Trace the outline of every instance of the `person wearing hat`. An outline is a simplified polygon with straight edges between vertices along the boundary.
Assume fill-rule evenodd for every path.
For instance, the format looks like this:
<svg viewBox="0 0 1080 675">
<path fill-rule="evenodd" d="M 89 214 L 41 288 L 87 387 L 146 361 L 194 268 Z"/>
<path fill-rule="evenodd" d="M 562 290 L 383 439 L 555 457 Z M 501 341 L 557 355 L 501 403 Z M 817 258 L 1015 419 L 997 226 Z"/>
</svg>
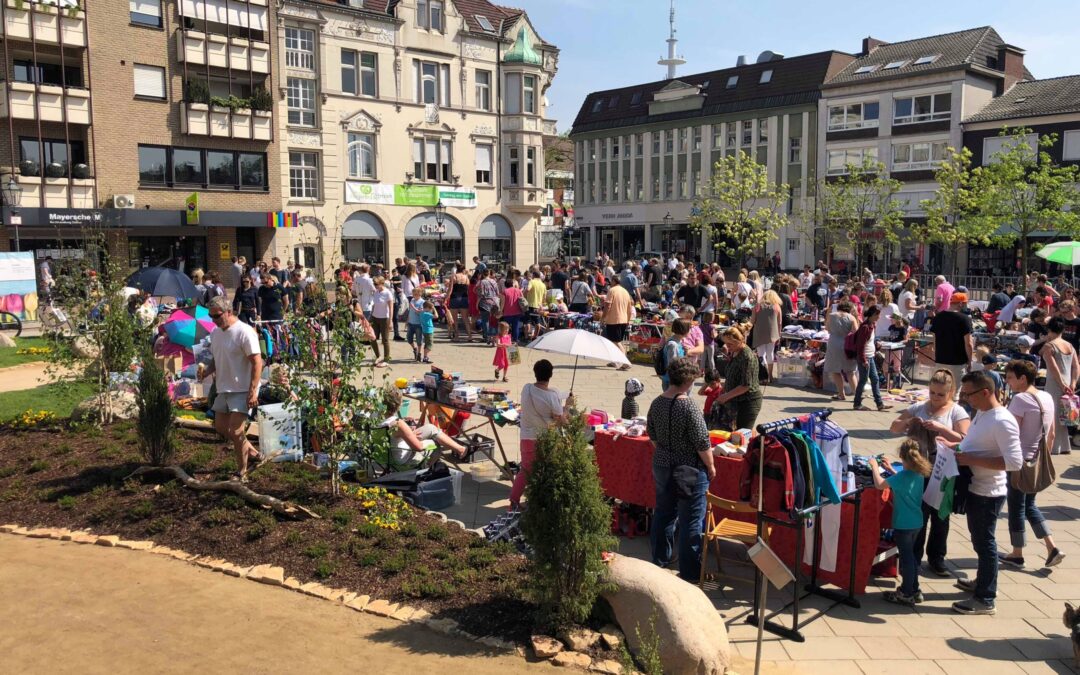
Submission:
<svg viewBox="0 0 1080 675">
<path fill-rule="evenodd" d="M 643 393 L 644 387 L 643 383 L 636 378 L 629 378 L 625 384 L 625 394 L 621 408 L 621 418 L 627 420 L 632 419 L 639 416 L 639 406 L 636 397 Z"/>
<path fill-rule="evenodd" d="M 968 300 L 967 294 L 959 292 L 951 292 L 948 309 L 937 313 L 931 322 L 930 332 L 934 335 L 935 361 L 937 367 L 948 370 L 954 375 L 954 381 L 960 381 L 967 367 L 971 363 L 974 349 L 972 318 L 963 312 Z"/>
</svg>

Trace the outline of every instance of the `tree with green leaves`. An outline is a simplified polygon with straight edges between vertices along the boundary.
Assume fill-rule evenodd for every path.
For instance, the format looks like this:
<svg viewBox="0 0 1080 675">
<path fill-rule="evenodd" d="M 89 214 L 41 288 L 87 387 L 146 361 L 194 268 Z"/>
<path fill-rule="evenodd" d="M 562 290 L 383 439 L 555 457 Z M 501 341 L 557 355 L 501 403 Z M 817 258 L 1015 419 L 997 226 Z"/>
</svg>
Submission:
<svg viewBox="0 0 1080 675">
<path fill-rule="evenodd" d="M 956 149 L 949 147 L 946 151 L 947 155 L 936 171 L 935 176 L 938 186 L 932 198 L 921 202 L 926 214 L 926 221 L 913 223 L 911 227 L 912 236 L 918 241 L 939 245 L 945 250 L 950 262 L 950 275 L 956 275 L 957 251 L 962 244 L 988 244 L 998 226 L 992 219 L 984 217 L 979 208 L 979 195 L 982 190 L 980 184 L 983 179 L 981 168 L 971 169 L 971 151 L 966 148 Z"/>
<path fill-rule="evenodd" d="M 994 154 L 989 164 L 981 168 L 978 207 L 981 214 L 1001 228 L 993 241 L 1002 246 L 1020 244 L 1021 275 L 1027 276 L 1032 234 L 1038 231 L 1052 231 L 1063 236 L 1074 237 L 1080 235 L 1080 196 L 1075 185 L 1080 178 L 1080 168 L 1073 166 L 1063 167 L 1054 162 L 1047 151 L 1059 140 L 1056 134 L 1042 135 L 1033 146 L 1028 139 L 1032 132 L 1029 128 L 1003 128 L 999 135 L 1005 138 L 1001 151 Z"/>
<path fill-rule="evenodd" d="M 777 231 L 788 225 L 787 204 L 791 188 L 786 184 L 776 183 L 769 178 L 766 166 L 757 162 L 753 157 L 740 150 L 737 155 L 721 157 L 714 165 L 711 179 L 703 187 L 690 220 L 690 226 L 696 231 L 703 233 L 708 232 L 715 248 L 738 260 L 752 253 L 764 255 L 769 242 L 777 238 Z"/>
</svg>

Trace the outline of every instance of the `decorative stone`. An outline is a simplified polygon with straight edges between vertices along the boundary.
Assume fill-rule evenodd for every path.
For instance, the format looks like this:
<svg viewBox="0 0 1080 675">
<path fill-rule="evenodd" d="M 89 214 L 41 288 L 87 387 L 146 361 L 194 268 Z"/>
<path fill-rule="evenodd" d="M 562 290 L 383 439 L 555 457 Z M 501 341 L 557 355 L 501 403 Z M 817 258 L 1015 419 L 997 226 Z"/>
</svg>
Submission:
<svg viewBox="0 0 1080 675">
<path fill-rule="evenodd" d="M 294 577 L 289 577 L 284 580 L 282 585 L 286 588 L 299 591 L 303 584 L 299 580 Z"/>
<path fill-rule="evenodd" d="M 144 541 L 140 540 L 130 541 L 122 540 L 117 543 L 118 547 L 134 550 L 149 551 L 154 545 L 153 541 Z"/>
<path fill-rule="evenodd" d="M 537 658 L 544 659 L 550 659 L 563 650 L 563 644 L 558 640 L 547 636 L 537 635 L 533 635 L 531 639 L 532 648 Z"/>
<path fill-rule="evenodd" d="M 391 618 L 395 612 L 401 609 L 401 605 L 384 600 L 374 600 L 365 607 L 365 611 L 376 615 Z"/>
<path fill-rule="evenodd" d="M 417 623 L 425 623 L 432 618 L 431 613 L 426 610 L 417 608 L 413 613 L 409 620 L 410 622 Z"/>
<path fill-rule="evenodd" d="M 444 513 L 436 511 L 432 511 L 428 510 L 430 511 L 425 511 L 425 514 L 436 518 L 443 522 L 447 522 L 448 518 Z"/>
<path fill-rule="evenodd" d="M 476 528 L 474 529 L 467 529 L 466 532 L 473 534 L 479 538 L 483 539 L 487 538 L 483 528 Z"/>
<path fill-rule="evenodd" d="M 485 636 L 477 640 L 478 643 L 501 651 L 514 651 L 515 645 L 500 639 L 493 636 Z"/>
<path fill-rule="evenodd" d="M 97 537 L 94 543 L 100 546 L 115 547 L 119 541 L 119 537 L 114 535 L 106 535 Z"/>
<path fill-rule="evenodd" d="M 276 586 L 281 586 L 284 582 L 284 569 L 278 566 L 264 565 L 257 566 L 248 574 L 247 578 L 266 584 Z"/>
<path fill-rule="evenodd" d="M 111 409 L 116 419 L 125 420 L 135 419 L 139 413 L 134 393 L 115 391 L 107 395 L 111 400 Z M 100 411 L 102 403 L 98 395 L 93 395 L 76 405 L 71 415 L 71 419 L 76 422 L 94 422 L 100 419 Z"/>
<path fill-rule="evenodd" d="M 603 594 L 624 632 L 627 645 L 634 654 L 640 653 L 639 630 L 644 638 L 648 637 L 650 621 L 655 616 L 655 637 L 659 645 L 659 654 L 665 672 L 674 675 L 722 675 L 730 662 L 728 639 L 723 618 L 699 587 L 684 581 L 647 561 L 616 555 L 608 565 L 609 578 L 616 589 Z"/>
<path fill-rule="evenodd" d="M 617 661 L 608 659 L 595 661 L 590 665 L 589 670 L 595 672 L 604 673 L 607 675 L 622 675 L 623 671 L 623 668 L 621 663 Z"/>
<path fill-rule="evenodd" d="M 191 562 L 197 566 L 207 569 L 213 569 L 215 563 L 221 564 L 222 560 L 213 558 L 209 556 L 201 556 L 191 561 Z"/>
<path fill-rule="evenodd" d="M 303 593 L 315 597 L 322 597 L 318 592 L 323 588 L 322 585 L 316 582 L 308 582 L 303 584 L 302 584 L 299 590 Z"/>
<path fill-rule="evenodd" d="M 585 628 L 580 628 L 576 629 L 559 631 L 558 635 L 559 639 L 570 649 L 574 651 L 583 652 L 587 651 L 593 647 L 601 638 L 600 634 L 595 631 Z"/>
<path fill-rule="evenodd" d="M 0 526 L 0 533 L 12 533 L 16 529 L 20 527 L 16 524 L 5 524 Z"/>
<path fill-rule="evenodd" d="M 359 595 L 346 603 L 346 606 L 357 611 L 363 611 L 371 601 L 370 595 Z"/>
<path fill-rule="evenodd" d="M 95 544 L 98 537 L 95 535 L 88 534 L 84 532 L 72 532 L 71 534 L 70 541 L 81 544 Z"/>
<path fill-rule="evenodd" d="M 458 634 L 458 624 L 455 620 L 447 618 L 431 618 L 424 622 L 431 629 L 439 633 L 452 636 Z"/>
<path fill-rule="evenodd" d="M 464 530 L 467 529 L 465 525 L 462 521 L 458 520 L 451 519 L 447 519 L 447 525 L 455 525 L 459 527 Z"/>
<path fill-rule="evenodd" d="M 10 533 L 17 535 L 25 536 L 29 533 L 30 529 L 20 526 L 15 526 Z"/>
<path fill-rule="evenodd" d="M 343 604 L 347 604 L 357 597 L 357 594 L 353 592 L 350 592 L 336 598 L 336 602 Z"/>
<path fill-rule="evenodd" d="M 25 534 L 30 538 L 50 538 L 51 529 L 46 528 L 35 528 L 30 530 Z"/>
<path fill-rule="evenodd" d="M 604 645 L 608 649 L 618 649 L 624 639 L 623 633 L 615 626 L 609 624 L 601 628 L 600 633 L 601 639 Z"/>
<path fill-rule="evenodd" d="M 555 665 L 563 667 L 573 667 L 583 669 L 588 669 L 592 662 L 592 658 L 587 655 L 578 652 L 568 651 L 558 653 L 554 656 L 551 662 Z"/>
<path fill-rule="evenodd" d="M 225 570 L 225 574 L 231 576 L 243 578 L 247 576 L 251 572 L 252 567 L 246 567 L 232 566 L 234 567 Z"/>
<path fill-rule="evenodd" d="M 346 589 L 336 588 L 332 590 L 332 594 L 330 598 L 331 601 L 341 603 L 345 603 L 352 599 L 355 595 Z"/>
<path fill-rule="evenodd" d="M 416 611 L 412 608 L 407 606 L 403 606 L 394 613 L 391 618 L 399 621 L 408 622 Z"/>
</svg>

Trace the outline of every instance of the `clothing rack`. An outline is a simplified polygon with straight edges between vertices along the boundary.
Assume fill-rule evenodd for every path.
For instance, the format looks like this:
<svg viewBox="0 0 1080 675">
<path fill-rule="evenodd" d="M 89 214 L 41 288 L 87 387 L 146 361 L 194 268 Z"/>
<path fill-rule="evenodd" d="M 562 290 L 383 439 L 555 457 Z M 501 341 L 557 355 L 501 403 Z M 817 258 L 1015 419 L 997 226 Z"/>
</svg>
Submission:
<svg viewBox="0 0 1080 675">
<path fill-rule="evenodd" d="M 761 448 L 759 452 L 759 478 L 757 535 L 760 540 L 765 525 L 770 524 L 795 530 L 794 589 L 792 601 L 769 614 L 764 600 L 767 581 L 760 570 L 756 570 L 753 612 L 747 618 L 747 623 L 758 627 L 760 648 L 760 634 L 763 629 L 781 637 L 803 643 L 805 638 L 800 629 L 824 615 L 839 604 L 860 608 L 861 604 L 854 594 L 859 533 L 862 487 L 840 495 L 841 501 L 853 504 L 855 508 L 852 547 L 849 566 L 849 585 L 846 593 L 822 587 L 817 581 L 821 552 L 820 536 L 822 518 L 816 518 L 814 522 L 814 552 L 809 583 L 801 590 L 804 521 L 812 517 L 832 501 L 818 504 L 794 512 L 791 518 L 777 518 L 766 513 L 763 508 L 764 436 L 768 432 L 800 423 L 808 418 L 824 421 L 831 415 L 832 410 L 820 410 L 801 417 L 793 417 L 758 425 L 756 429 L 761 439 Z M 799 617 L 800 602 L 812 594 L 834 601 L 829 607 L 800 622 Z M 790 607 L 792 611 L 791 625 L 787 626 L 772 620 Z"/>
</svg>

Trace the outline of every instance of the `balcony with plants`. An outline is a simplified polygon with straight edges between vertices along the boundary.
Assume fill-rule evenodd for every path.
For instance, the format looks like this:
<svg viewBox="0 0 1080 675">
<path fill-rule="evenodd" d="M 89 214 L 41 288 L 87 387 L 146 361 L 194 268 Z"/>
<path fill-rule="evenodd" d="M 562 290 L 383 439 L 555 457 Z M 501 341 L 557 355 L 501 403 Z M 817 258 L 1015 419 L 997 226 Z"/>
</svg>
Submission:
<svg viewBox="0 0 1080 675">
<path fill-rule="evenodd" d="M 64 131 L 56 125 L 42 126 L 39 137 L 37 124 L 22 123 L 13 128 L 17 138 L 17 153 L 14 158 L 17 171 L 16 179 L 23 191 L 23 205 L 62 208 L 93 208 L 95 184 L 87 151 L 88 146 L 86 134 L 77 134 L 68 139 L 64 139 Z M 2 179 L 6 184 L 8 176 L 3 174 Z"/>
<path fill-rule="evenodd" d="M 189 135 L 270 141 L 273 137 L 273 127 L 272 116 L 273 98 L 264 85 L 256 85 L 248 96 L 226 95 L 212 95 L 207 81 L 199 79 L 189 79 L 185 87 L 185 99 L 180 103 L 182 132 Z"/>
<path fill-rule="evenodd" d="M 0 25 L 0 38 L 15 40 L 32 40 L 39 43 L 62 44 L 68 47 L 83 47 L 87 46 L 84 5 L 84 0 L 4 0 L 3 12 L 4 18 Z"/>
</svg>

